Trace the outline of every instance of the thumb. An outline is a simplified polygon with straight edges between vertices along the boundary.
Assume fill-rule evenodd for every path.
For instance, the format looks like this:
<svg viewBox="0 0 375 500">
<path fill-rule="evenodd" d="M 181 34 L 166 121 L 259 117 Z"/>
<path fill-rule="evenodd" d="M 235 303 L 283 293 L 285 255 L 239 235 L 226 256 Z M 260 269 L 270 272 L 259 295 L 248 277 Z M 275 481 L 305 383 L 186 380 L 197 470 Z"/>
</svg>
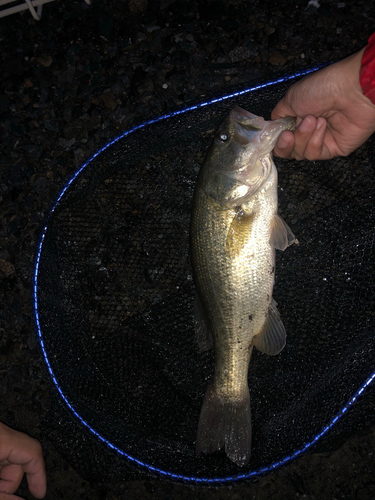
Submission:
<svg viewBox="0 0 375 500">
<path fill-rule="evenodd" d="M 275 120 L 286 116 L 297 116 L 295 112 L 290 106 L 287 101 L 287 99 L 285 95 L 278 103 L 273 110 L 271 114 L 271 120 Z"/>
</svg>

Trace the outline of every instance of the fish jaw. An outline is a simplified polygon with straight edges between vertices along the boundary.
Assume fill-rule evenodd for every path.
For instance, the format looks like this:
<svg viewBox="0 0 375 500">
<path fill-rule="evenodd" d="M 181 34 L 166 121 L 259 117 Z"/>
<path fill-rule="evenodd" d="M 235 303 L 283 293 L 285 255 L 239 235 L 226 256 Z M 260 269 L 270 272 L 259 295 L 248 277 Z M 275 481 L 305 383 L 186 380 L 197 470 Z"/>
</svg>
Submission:
<svg viewBox="0 0 375 500">
<path fill-rule="evenodd" d="M 271 172 L 272 160 L 272 151 L 281 133 L 286 130 L 295 131 L 296 121 L 295 117 L 285 117 L 272 121 L 267 121 L 235 105 L 228 118 L 234 129 L 233 140 L 242 145 L 243 148 L 247 148 L 247 154 L 241 153 L 241 166 L 235 170 L 224 173 L 229 177 L 233 178 L 243 186 L 247 186 L 248 188 L 246 195 L 242 194 L 242 200 L 248 198 L 260 188 Z M 236 196 L 234 190 L 226 196 L 227 203 Z"/>
<path fill-rule="evenodd" d="M 237 105 L 231 110 L 228 119 L 230 123 L 232 123 L 235 131 L 233 137 L 236 142 L 246 146 L 253 144 L 253 148 L 256 149 L 258 158 L 264 156 L 272 151 L 277 141 L 280 134 L 285 130 L 294 131 L 296 127 L 296 118 L 289 116 L 281 118 L 271 121 L 267 121 L 262 117 L 253 114 Z"/>
</svg>

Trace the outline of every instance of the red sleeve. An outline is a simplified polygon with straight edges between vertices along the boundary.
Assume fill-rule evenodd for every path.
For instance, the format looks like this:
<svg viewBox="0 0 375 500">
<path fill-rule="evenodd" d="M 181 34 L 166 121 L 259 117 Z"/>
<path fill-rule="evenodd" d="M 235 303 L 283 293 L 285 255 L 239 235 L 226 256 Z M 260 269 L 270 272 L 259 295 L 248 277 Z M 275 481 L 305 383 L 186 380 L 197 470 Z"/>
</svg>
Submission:
<svg viewBox="0 0 375 500">
<path fill-rule="evenodd" d="M 368 44 L 363 55 L 361 63 L 360 76 L 360 82 L 363 93 L 374 105 L 375 103 L 375 33 L 373 33 L 368 40 Z"/>
</svg>

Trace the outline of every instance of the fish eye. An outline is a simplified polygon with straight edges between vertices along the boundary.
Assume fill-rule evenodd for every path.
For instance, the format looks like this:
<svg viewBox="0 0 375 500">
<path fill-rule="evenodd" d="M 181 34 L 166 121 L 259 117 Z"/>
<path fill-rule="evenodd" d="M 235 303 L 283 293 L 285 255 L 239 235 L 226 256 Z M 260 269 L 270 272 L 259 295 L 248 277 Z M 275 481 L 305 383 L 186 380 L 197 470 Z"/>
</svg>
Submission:
<svg viewBox="0 0 375 500">
<path fill-rule="evenodd" d="M 224 133 L 221 133 L 219 136 L 220 141 L 222 142 L 226 142 L 228 139 L 228 135 Z"/>
</svg>

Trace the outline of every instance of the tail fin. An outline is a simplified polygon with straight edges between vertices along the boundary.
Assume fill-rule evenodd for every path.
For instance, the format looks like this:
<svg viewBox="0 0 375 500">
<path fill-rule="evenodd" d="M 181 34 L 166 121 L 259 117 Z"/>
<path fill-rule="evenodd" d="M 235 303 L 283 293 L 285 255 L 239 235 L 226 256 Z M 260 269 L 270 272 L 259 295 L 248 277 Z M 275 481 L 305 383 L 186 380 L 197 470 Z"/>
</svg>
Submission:
<svg viewBox="0 0 375 500">
<path fill-rule="evenodd" d="M 207 390 L 203 403 L 198 426 L 196 445 L 196 451 L 197 455 L 204 453 L 211 453 L 224 447 L 228 458 L 239 466 L 243 466 L 247 464 L 249 460 L 251 452 L 251 425 L 250 396 L 248 390 L 241 400 L 225 401 L 221 399 L 214 389 L 212 383 Z"/>
</svg>

